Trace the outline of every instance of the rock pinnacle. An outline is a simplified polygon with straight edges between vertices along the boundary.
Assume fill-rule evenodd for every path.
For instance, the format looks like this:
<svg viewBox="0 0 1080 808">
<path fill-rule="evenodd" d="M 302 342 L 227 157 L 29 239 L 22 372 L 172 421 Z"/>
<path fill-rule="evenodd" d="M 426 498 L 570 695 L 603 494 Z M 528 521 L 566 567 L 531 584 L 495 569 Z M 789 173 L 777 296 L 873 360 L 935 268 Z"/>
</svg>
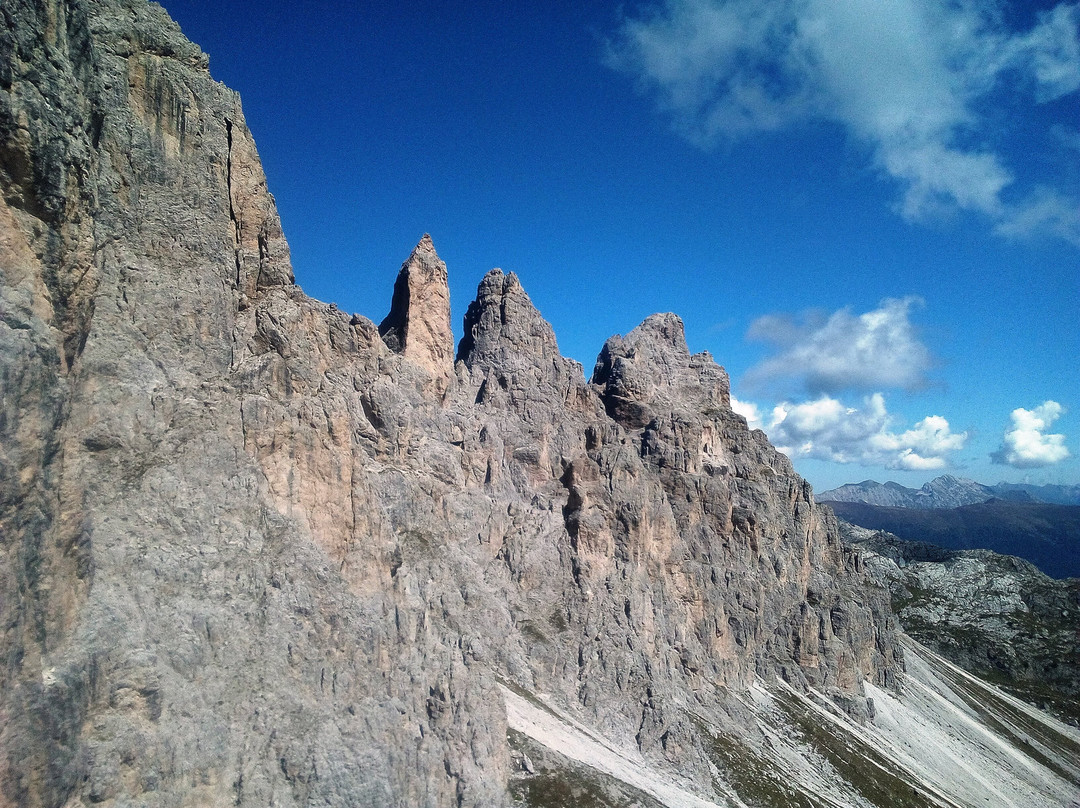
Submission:
<svg viewBox="0 0 1080 808">
<path fill-rule="evenodd" d="M 438 258 L 429 234 L 424 234 L 407 261 L 403 264 L 395 283 L 390 312 L 379 326 L 379 332 L 388 347 L 437 376 L 448 376 L 453 370 L 454 342 L 450 321 L 450 300 L 446 264 Z"/>
</svg>

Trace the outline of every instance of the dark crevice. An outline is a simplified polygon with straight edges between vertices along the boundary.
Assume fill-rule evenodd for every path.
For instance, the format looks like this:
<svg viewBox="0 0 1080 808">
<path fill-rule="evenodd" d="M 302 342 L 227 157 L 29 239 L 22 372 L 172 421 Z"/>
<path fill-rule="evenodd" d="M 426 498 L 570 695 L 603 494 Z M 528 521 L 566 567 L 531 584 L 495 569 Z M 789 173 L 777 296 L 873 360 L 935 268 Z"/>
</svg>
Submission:
<svg viewBox="0 0 1080 808">
<path fill-rule="evenodd" d="M 411 291 L 409 285 L 409 277 L 404 268 L 396 277 L 392 298 L 390 311 L 378 327 L 379 333 L 388 348 L 396 353 L 403 353 L 408 337 L 408 326 Z"/>
<path fill-rule="evenodd" d="M 241 227 L 236 214 L 233 202 L 232 175 L 233 129 L 232 121 L 225 117 L 227 141 L 227 168 L 226 175 L 229 206 L 229 216 L 234 228 L 234 237 L 235 241 L 234 254 L 236 276 L 235 281 L 239 289 L 242 283 L 241 238 Z"/>
</svg>

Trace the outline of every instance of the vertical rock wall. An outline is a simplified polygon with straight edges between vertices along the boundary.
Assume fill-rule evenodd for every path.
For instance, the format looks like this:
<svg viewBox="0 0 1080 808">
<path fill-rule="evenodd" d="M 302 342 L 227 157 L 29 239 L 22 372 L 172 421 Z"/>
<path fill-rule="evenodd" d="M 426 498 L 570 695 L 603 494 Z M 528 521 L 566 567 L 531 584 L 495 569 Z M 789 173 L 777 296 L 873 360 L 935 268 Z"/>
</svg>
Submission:
<svg viewBox="0 0 1080 808">
<path fill-rule="evenodd" d="M 157 7 L 137 0 L 0 0 L 7 24 L 0 36 L 0 385 L 0 805 L 266 804 L 504 805 L 509 754 L 497 681 L 548 693 L 604 730 L 630 737 L 647 754 L 709 777 L 691 714 L 731 721 L 729 695 L 764 675 L 830 691 L 858 712 L 862 680 L 886 682 L 899 664 L 888 607 L 845 564 L 835 530 L 786 461 L 730 410 L 726 374 L 706 355 L 689 355 L 678 318 L 660 314 L 605 346 L 591 381 L 559 352 L 554 335 L 513 274 L 488 273 L 465 317 L 466 335 L 452 364 L 445 268 L 426 238 L 406 263 L 382 327 L 309 299 L 295 287 L 280 224 L 236 96 L 209 77 L 206 58 Z"/>
</svg>

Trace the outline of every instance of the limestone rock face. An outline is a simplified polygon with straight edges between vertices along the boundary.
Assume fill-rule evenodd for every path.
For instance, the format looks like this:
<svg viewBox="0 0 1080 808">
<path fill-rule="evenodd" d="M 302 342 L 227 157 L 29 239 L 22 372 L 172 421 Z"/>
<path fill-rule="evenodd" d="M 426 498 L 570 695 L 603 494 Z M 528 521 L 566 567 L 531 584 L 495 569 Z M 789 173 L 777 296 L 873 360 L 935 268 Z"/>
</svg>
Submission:
<svg viewBox="0 0 1080 808">
<path fill-rule="evenodd" d="M 563 709 L 714 795 L 704 724 L 753 733 L 738 700 L 756 682 L 781 678 L 796 689 L 817 688 L 858 717 L 870 715 L 862 684 L 890 686 L 903 664 L 886 595 L 866 583 L 841 547 L 835 522 L 783 457 L 729 408 L 727 375 L 707 354 L 689 355 L 678 317 L 660 314 L 605 346 L 592 382 L 566 357 L 515 275 L 493 270 L 481 282 L 453 365 L 445 268 L 425 238 L 405 263 L 383 326 L 308 298 L 294 285 L 282 229 L 236 95 L 209 78 L 206 58 L 155 5 L 136 0 L 1 0 L 8 24 L 0 36 L 0 384 L 0 805 L 507 805 L 510 758 L 501 686 L 545 694 Z"/>
<path fill-rule="evenodd" d="M 560 358 L 555 335 L 549 324 L 541 318 L 514 272 L 505 275 L 500 269 L 492 269 L 479 284 L 476 299 L 469 307 L 465 317 L 465 335 L 459 347 L 458 357 L 471 367 L 504 367 L 528 364 L 543 366 Z"/>
<path fill-rule="evenodd" d="M 446 265 L 439 259 L 429 235 L 425 234 L 401 269 L 395 284 L 390 312 L 380 325 L 379 331 L 389 348 L 437 376 L 446 377 L 453 371 L 454 340 L 450 320 L 450 299 Z"/>
<path fill-rule="evenodd" d="M 707 352 L 691 357 L 686 345 L 683 323 L 676 314 L 653 314 L 625 337 L 616 336 L 607 341 L 594 368 L 592 383 L 603 387 L 602 395 L 608 412 L 614 419 L 634 428 L 645 426 L 655 413 L 668 409 L 679 409 L 694 413 L 730 409 L 730 386 L 727 376 Z"/>
</svg>

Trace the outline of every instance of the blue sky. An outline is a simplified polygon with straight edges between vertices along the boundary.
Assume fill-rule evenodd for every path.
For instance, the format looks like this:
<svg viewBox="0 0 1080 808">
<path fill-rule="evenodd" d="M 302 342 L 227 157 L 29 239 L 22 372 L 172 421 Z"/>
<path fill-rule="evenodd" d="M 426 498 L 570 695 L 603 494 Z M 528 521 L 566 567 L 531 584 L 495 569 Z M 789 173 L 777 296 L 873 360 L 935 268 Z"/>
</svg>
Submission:
<svg viewBox="0 0 1080 808">
<path fill-rule="evenodd" d="M 516 273 L 558 336 L 562 351 L 590 369 L 606 337 L 631 330 L 651 312 L 674 311 L 683 317 L 691 351 L 709 350 L 731 375 L 734 395 L 818 490 L 868 478 L 917 485 L 940 473 L 953 473 L 983 481 L 1080 482 L 1080 12 L 1077 3 L 902 0 L 666 0 L 645 4 L 442 2 L 355 4 L 166 0 L 166 8 L 209 55 L 213 77 L 240 91 L 290 243 L 297 280 L 310 295 L 379 321 L 388 310 L 395 273 L 421 235 L 429 231 L 450 273 L 455 330 L 483 274 L 495 265 Z"/>
</svg>

